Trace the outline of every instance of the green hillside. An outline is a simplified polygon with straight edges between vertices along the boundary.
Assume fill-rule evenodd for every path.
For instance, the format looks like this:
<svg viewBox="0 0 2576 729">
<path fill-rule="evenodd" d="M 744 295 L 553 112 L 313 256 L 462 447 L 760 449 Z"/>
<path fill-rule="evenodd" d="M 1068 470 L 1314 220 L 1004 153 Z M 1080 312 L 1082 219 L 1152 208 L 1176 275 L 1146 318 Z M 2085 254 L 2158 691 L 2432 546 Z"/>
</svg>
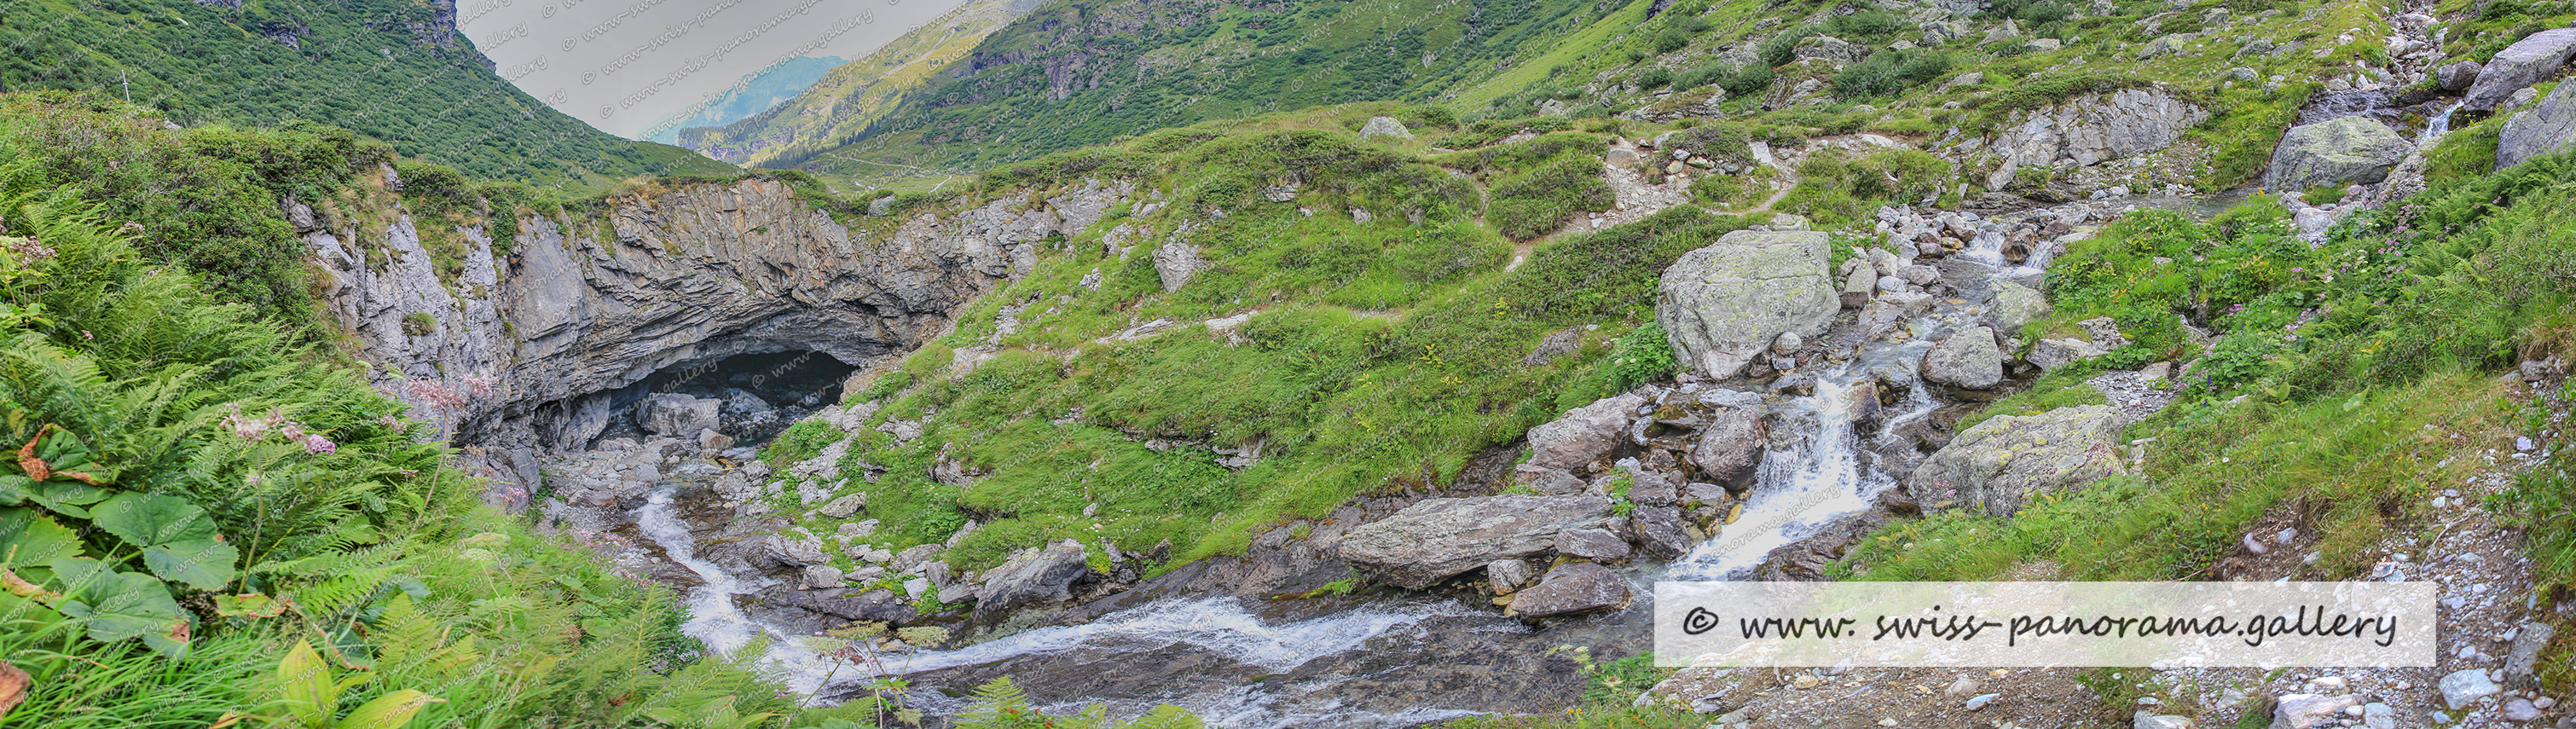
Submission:
<svg viewBox="0 0 2576 729">
<path fill-rule="evenodd" d="M 202 4 L 180 0 L 18 0 L 0 10 L 0 91 L 59 89 L 94 91 L 165 112 L 173 122 L 185 125 L 215 122 L 271 127 L 299 120 L 320 121 L 391 143 L 400 154 L 450 164 L 478 177 L 529 180 L 567 180 L 720 171 L 726 166 L 675 147 L 620 140 L 555 111 L 494 73 L 488 60 L 455 30 L 455 5 L 388 0 L 294 3 L 267 0 Z"/>
</svg>

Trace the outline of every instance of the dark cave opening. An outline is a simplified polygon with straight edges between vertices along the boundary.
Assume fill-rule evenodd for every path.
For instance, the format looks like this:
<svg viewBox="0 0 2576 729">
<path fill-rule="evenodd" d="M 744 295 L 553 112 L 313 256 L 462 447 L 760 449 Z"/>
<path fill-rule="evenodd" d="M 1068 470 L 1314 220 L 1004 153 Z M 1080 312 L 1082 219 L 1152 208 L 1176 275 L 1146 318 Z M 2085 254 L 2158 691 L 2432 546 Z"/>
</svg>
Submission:
<svg viewBox="0 0 2576 729">
<path fill-rule="evenodd" d="M 687 362 L 668 367 L 612 394 L 610 422 L 590 441 L 594 446 L 600 439 L 663 436 L 696 438 L 698 430 L 709 429 L 731 438 L 738 446 L 758 446 L 817 410 L 840 401 L 844 382 L 857 368 L 830 355 L 811 350 L 735 354 L 710 361 Z"/>
</svg>

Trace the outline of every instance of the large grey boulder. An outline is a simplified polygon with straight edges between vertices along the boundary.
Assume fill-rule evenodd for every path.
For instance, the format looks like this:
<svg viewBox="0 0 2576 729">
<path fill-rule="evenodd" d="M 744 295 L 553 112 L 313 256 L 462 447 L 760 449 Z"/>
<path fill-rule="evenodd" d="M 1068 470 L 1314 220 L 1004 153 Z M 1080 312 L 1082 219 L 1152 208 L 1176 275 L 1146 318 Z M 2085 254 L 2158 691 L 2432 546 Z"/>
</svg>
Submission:
<svg viewBox="0 0 2576 729">
<path fill-rule="evenodd" d="M 1414 136 L 1401 121 L 1391 117 L 1375 116 L 1367 120 L 1358 133 L 1358 137 L 1362 139 L 1381 136 L 1403 139 L 1413 139 Z"/>
<path fill-rule="evenodd" d="M 1569 529 L 1596 529 L 1608 524 L 1613 501 L 1600 496 L 1497 496 L 1425 499 L 1383 520 L 1362 525 L 1345 534 L 1338 551 L 1342 559 L 1381 582 L 1411 589 L 1424 589 L 1449 577 L 1503 559 L 1536 556 L 1555 548 L 1558 532 Z"/>
<path fill-rule="evenodd" d="M 1926 509 L 1975 508 L 1997 517 L 2017 512 L 2034 494 L 2077 488 L 2102 477 L 2129 472 L 2116 446 L 2125 421 L 2113 407 L 2096 405 L 2061 408 L 2032 416 L 1996 416 L 1959 434 L 1915 469 L 1907 488 Z"/>
<path fill-rule="evenodd" d="M 2508 168 L 2528 159 L 2576 146 L 2576 83 L 2562 82 L 2545 98 L 2530 108 L 2511 115 L 2502 126 L 2497 149 L 2497 170 Z"/>
<path fill-rule="evenodd" d="M 648 432 L 660 435 L 676 437 L 693 437 L 700 430 L 719 428 L 723 400 L 696 397 L 680 393 L 659 393 L 648 397 L 641 406 L 639 425 Z"/>
<path fill-rule="evenodd" d="M 1656 314 L 1683 365 L 1719 379 L 1731 378 L 1787 331 L 1811 338 L 1823 334 L 1841 305 L 1829 275 L 1830 237 L 1814 231 L 1735 231 L 1722 236 L 1714 244 L 1689 252 L 1662 273 Z"/>
<path fill-rule="evenodd" d="M 2483 66 L 2475 61 L 2464 60 L 2439 67 L 2435 72 L 2436 81 L 2442 90 L 2456 92 L 2463 91 L 2474 85 Z"/>
<path fill-rule="evenodd" d="M 1197 247 L 1184 240 L 1174 239 L 1157 248 L 1152 255 L 1152 261 L 1162 285 L 1167 292 L 1179 290 L 1199 271 L 1207 267 L 1208 263 Z"/>
<path fill-rule="evenodd" d="M 1622 443 L 1627 441 L 1630 424 L 1637 416 L 1637 410 L 1648 402 L 1643 395 L 1628 393 L 1602 399 L 1569 411 L 1562 417 L 1531 429 L 1527 436 L 1533 450 L 1530 465 L 1567 471 L 1589 471 L 1615 454 Z"/>
<path fill-rule="evenodd" d="M 827 563 L 832 560 L 823 550 L 819 539 L 800 539 L 787 535 L 774 534 L 763 537 L 760 554 L 779 566 L 799 568 Z"/>
<path fill-rule="evenodd" d="M 2012 182 L 2015 171 L 2025 167 L 2047 167 L 2063 163 L 2085 166 L 2158 152 L 2176 143 L 2187 130 L 2210 117 L 2209 111 L 2162 88 L 2143 88 L 2082 96 L 2024 114 L 2010 122 L 1989 146 L 2005 157 L 2001 166 L 1986 178 L 1989 190 L 2001 190 Z"/>
<path fill-rule="evenodd" d="M 1525 619 L 1565 616 L 1626 608 L 1634 599 L 1634 591 L 1627 581 L 1612 570 L 1594 563 L 1576 562 L 1558 566 L 1548 572 L 1538 585 L 1520 591 L 1514 595 L 1508 607 L 1512 614 Z"/>
<path fill-rule="evenodd" d="M 1993 286 L 1992 310 L 2003 333 L 2007 335 L 2017 335 L 2029 324 L 2046 317 L 2052 308 L 2044 295 L 2032 288 L 2008 281 L 1998 281 Z"/>
<path fill-rule="evenodd" d="M 1677 559 L 1689 551 L 1693 544 L 1687 536 L 1678 507 L 1667 505 L 1654 506 L 1638 505 L 1631 510 L 1630 519 L 1636 534 L 1640 551 L 1657 559 L 1668 560 Z"/>
<path fill-rule="evenodd" d="M 2498 110 L 2516 92 L 2548 78 L 2576 56 L 2576 28 L 2557 28 L 2533 34 L 2518 41 L 2499 52 L 2482 66 L 2463 100 L 2463 108 L 2472 111 Z"/>
<path fill-rule="evenodd" d="M 2298 191 L 2322 184 L 2358 183 L 2373 184 L 2384 180 L 2390 170 L 2412 150 L 2408 142 L 2382 122 L 2363 116 L 2342 117 L 2290 129 L 2274 150 L 2264 187 L 2274 190 Z"/>
<path fill-rule="evenodd" d="M 1081 546 L 1071 539 L 1042 547 L 1016 552 L 1001 565 L 985 573 L 983 585 L 976 591 L 979 597 L 976 612 L 979 617 L 995 616 L 1014 609 L 1060 603 L 1071 599 L 1070 584 L 1089 570 Z"/>
<path fill-rule="evenodd" d="M 1709 481 L 1736 487 L 1749 484 L 1756 474 L 1767 438 L 1763 424 L 1766 406 L 1761 396 L 1757 393 L 1723 389 L 1713 389 L 1699 393 L 1695 399 L 1707 408 L 1703 411 L 1695 409 L 1693 413 L 1703 420 L 1688 456 L 1689 462 Z"/>
<path fill-rule="evenodd" d="M 1923 361 L 1923 377 L 1932 381 L 1969 389 L 1990 389 L 2003 380 L 2003 354 L 1991 329 L 1981 326 L 1958 332 L 1934 346 L 1927 352 Z"/>
<path fill-rule="evenodd" d="M 2107 354 L 2107 350 L 2086 340 L 2073 338 L 2046 338 L 2038 341 L 2027 356 L 2027 361 L 2046 370 L 2053 370 L 2078 361 Z"/>
</svg>

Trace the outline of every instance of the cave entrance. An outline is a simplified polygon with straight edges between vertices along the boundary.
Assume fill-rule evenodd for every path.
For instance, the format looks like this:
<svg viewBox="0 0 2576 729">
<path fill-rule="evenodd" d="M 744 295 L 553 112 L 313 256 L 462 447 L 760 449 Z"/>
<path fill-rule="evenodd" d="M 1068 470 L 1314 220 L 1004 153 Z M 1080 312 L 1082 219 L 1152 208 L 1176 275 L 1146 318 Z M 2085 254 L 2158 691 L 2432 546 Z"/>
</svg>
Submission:
<svg viewBox="0 0 2576 729">
<path fill-rule="evenodd" d="M 693 439 L 701 429 L 710 429 L 732 438 L 737 445 L 754 446 L 767 442 L 790 425 L 841 399 L 844 382 L 857 368 L 830 355 L 811 350 L 735 354 L 717 359 L 685 362 L 657 372 L 617 393 L 610 422 L 592 442 L 605 438 L 667 436 Z"/>
</svg>

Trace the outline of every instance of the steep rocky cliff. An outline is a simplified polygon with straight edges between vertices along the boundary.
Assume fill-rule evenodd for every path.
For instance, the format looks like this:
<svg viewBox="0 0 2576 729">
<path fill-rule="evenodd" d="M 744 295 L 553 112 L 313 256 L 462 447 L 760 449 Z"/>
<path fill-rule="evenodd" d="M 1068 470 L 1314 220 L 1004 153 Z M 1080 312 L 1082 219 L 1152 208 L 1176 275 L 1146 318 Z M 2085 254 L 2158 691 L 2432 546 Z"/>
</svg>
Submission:
<svg viewBox="0 0 2576 729">
<path fill-rule="evenodd" d="M 897 224 L 852 228 L 798 199 L 786 183 L 754 178 L 726 184 L 698 183 L 609 197 L 595 213 L 523 214 L 509 244 L 497 245 L 487 226 L 457 226 L 443 247 L 411 211 L 397 206 L 376 216 L 319 214 L 302 202 L 288 201 L 288 213 L 325 275 L 323 301 L 375 370 L 379 387 L 410 404 L 489 466 L 513 501 L 535 485 L 538 449 L 580 449 L 606 429 L 616 408 L 637 402 L 648 377 L 704 371 L 733 355 L 815 352 L 854 368 L 909 349 L 948 326 L 950 311 L 995 283 L 1029 272 L 1040 240 L 1082 232 L 1130 189 L 1095 185 L 1039 201 L 1020 194 L 943 215 L 926 212 Z"/>
</svg>

